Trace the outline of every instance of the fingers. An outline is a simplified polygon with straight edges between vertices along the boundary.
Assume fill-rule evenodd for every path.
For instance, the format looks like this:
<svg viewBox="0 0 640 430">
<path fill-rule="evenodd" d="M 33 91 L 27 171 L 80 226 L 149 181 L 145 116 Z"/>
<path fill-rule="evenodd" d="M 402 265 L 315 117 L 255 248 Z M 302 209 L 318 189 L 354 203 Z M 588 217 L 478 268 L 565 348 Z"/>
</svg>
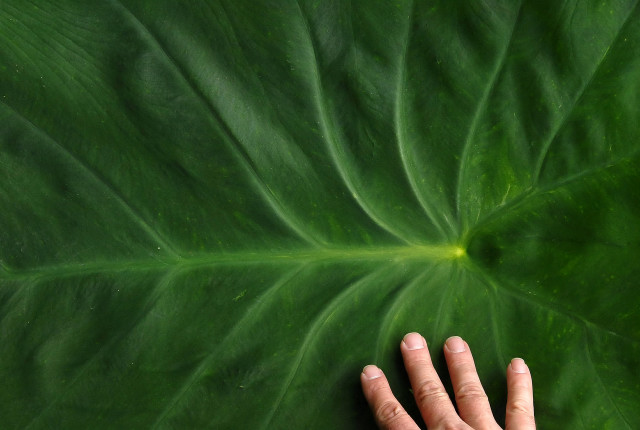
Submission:
<svg viewBox="0 0 640 430">
<path fill-rule="evenodd" d="M 386 430 L 419 430 L 419 428 L 413 420 L 402 407 L 392 393 L 388 382 L 385 376 L 381 370 L 375 366 L 369 365 L 364 368 L 361 377 L 363 392 L 380 428 Z"/>
<path fill-rule="evenodd" d="M 460 417 L 473 428 L 492 429 L 499 429 L 492 413 L 488 399 L 480 382 L 470 349 L 467 343 L 459 337 L 455 336 L 450 338 L 445 342 L 444 351 Z"/>
<path fill-rule="evenodd" d="M 533 394 L 532 381 L 530 372 L 527 366 L 521 358 L 514 358 L 509 365 L 507 369 L 507 384 L 508 392 L 505 423 L 507 430 L 531 430 L 535 429 Z"/>
<path fill-rule="evenodd" d="M 471 428 L 500 429 L 495 421 L 486 395 L 482 387 L 468 344 L 456 335 L 446 340 L 444 351 L 460 415 L 456 411 L 433 366 L 425 339 L 417 333 L 408 333 L 400 344 L 405 365 L 413 390 L 415 399 L 428 428 Z M 393 430 L 419 429 L 393 395 L 386 378 L 380 369 L 371 365 L 364 368 L 361 378 L 364 394 L 375 415 L 379 428 Z M 506 430 L 535 430 L 532 379 L 528 368 L 522 359 L 514 358 L 507 368 L 508 393 L 506 415 Z"/>
<path fill-rule="evenodd" d="M 444 428 L 456 426 L 463 424 L 456 412 L 446 391 L 433 366 L 426 343 L 423 337 L 417 333 L 409 333 L 404 338 L 401 344 L 401 350 L 406 368 L 413 390 L 415 398 L 427 428 Z"/>
</svg>

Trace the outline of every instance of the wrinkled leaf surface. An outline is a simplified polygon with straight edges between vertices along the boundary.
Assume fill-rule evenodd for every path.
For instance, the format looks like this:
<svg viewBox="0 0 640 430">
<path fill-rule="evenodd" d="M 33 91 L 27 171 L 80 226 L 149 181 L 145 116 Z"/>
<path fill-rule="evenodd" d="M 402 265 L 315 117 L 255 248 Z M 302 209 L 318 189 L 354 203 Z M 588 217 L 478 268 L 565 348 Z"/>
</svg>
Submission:
<svg viewBox="0 0 640 430">
<path fill-rule="evenodd" d="M 424 333 L 439 369 L 446 373 L 440 349 L 446 337 L 457 333 L 469 342 L 497 418 L 504 419 L 506 365 L 513 356 L 524 357 L 533 372 L 539 428 L 640 428 L 640 287 L 640 9 L 635 1 L 488 0 L 484 1 L 335 1 L 2 0 L 0 7 L 0 414 L 3 428 L 140 428 L 349 429 L 373 426 L 359 388 L 360 368 L 371 361 L 385 369 L 398 396 L 409 408 L 412 400 L 397 348 L 404 332 Z"/>
</svg>

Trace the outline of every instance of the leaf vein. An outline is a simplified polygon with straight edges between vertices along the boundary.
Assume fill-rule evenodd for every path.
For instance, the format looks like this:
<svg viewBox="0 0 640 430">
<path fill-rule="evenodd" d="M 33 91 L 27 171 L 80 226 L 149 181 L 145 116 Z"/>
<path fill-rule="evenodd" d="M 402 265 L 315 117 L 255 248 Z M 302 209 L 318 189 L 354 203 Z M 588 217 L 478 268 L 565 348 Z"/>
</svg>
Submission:
<svg viewBox="0 0 640 430">
<path fill-rule="evenodd" d="M 396 138 L 403 170 L 412 191 L 427 217 L 441 234 L 446 237 L 447 235 L 444 228 L 434 214 L 430 206 L 418 188 L 416 174 L 410 167 L 409 162 L 410 158 L 407 154 L 407 145 L 405 133 L 406 125 L 404 120 L 406 111 L 405 88 L 407 78 L 406 73 L 406 67 L 408 50 L 410 42 L 411 32 L 412 18 L 415 12 L 415 1 L 411 0 L 410 5 L 406 29 L 398 67 L 398 75 L 396 85 L 395 109 L 394 121 Z M 455 227 L 449 222 L 450 227 L 455 231 Z"/>
<path fill-rule="evenodd" d="M 197 383 L 209 367 L 214 359 L 218 357 L 218 352 L 223 350 L 228 341 L 233 341 L 237 340 L 237 336 L 245 326 L 251 322 L 255 322 L 257 313 L 273 295 L 298 275 L 308 265 L 305 263 L 298 266 L 281 276 L 279 280 L 266 291 L 261 298 L 249 307 L 230 332 L 227 333 L 223 339 L 216 343 L 216 347 L 209 352 L 201 361 L 185 382 L 169 401 L 154 423 L 151 428 L 157 428 L 178 405 L 180 401 Z"/>
<path fill-rule="evenodd" d="M 275 214 L 283 221 L 285 225 L 293 231 L 301 238 L 310 244 L 319 245 L 319 241 L 300 226 L 302 223 L 292 217 L 280 200 L 270 189 L 265 181 L 259 173 L 252 159 L 239 140 L 203 91 L 186 72 L 182 66 L 170 55 L 152 31 L 119 0 L 111 0 L 112 4 L 122 11 L 142 34 L 147 35 L 150 42 L 165 58 L 178 75 L 206 109 L 215 125 L 220 128 L 224 136 L 223 141 L 236 157 L 242 166 L 252 179 L 256 190 L 269 205 Z"/>
<path fill-rule="evenodd" d="M 295 261 L 330 261 L 334 260 L 345 261 L 371 260 L 378 261 L 419 260 L 438 261 L 459 258 L 459 247 L 447 245 L 425 245 L 421 246 L 356 247 L 350 248 L 319 249 L 315 248 L 291 250 L 287 252 L 261 251 L 254 252 L 216 253 L 203 254 L 188 258 L 127 260 L 54 265 L 18 271 L 7 268 L 6 275 L 0 274 L 0 279 L 16 279 L 70 276 L 76 274 L 81 274 L 124 271 L 138 271 L 165 270 L 174 266 L 193 268 L 227 264 L 241 265 L 245 264 L 278 263 L 287 263 Z"/>
<path fill-rule="evenodd" d="M 441 339 L 442 337 L 441 328 L 442 330 L 442 322 L 444 318 L 444 310 L 447 306 L 448 302 L 453 298 L 454 292 L 454 284 L 457 284 L 457 279 L 455 283 L 453 280 L 453 276 L 449 277 L 452 281 L 447 284 L 443 289 L 442 295 L 436 313 L 435 317 L 435 321 L 433 333 L 433 339 Z M 452 272 L 456 269 L 452 268 L 450 269 Z"/>
<path fill-rule="evenodd" d="M 91 364 L 95 362 L 106 353 L 111 351 L 112 347 L 120 341 L 125 338 L 127 334 L 132 332 L 137 326 L 151 310 L 161 291 L 164 287 L 170 284 L 173 279 L 179 272 L 172 270 L 163 276 L 150 294 L 141 310 L 123 332 L 117 336 L 112 336 L 108 343 L 103 345 L 87 360 L 83 364 L 71 381 L 65 386 L 63 391 L 58 393 L 55 399 L 39 412 L 29 423 L 24 429 L 27 430 L 33 427 L 36 423 L 44 418 L 47 412 L 62 402 L 65 397 L 78 382 L 79 382 L 89 369 Z"/>
<path fill-rule="evenodd" d="M 544 162 L 549 154 L 551 146 L 558 136 L 561 130 L 563 129 L 572 113 L 585 95 L 586 91 L 591 85 L 597 76 L 599 71 L 604 63 L 611 49 L 618 41 L 624 29 L 631 21 L 631 17 L 636 9 L 640 1 L 636 1 L 625 18 L 622 24 L 617 31 L 614 37 L 597 64 L 590 76 L 581 87 L 578 91 L 577 95 L 574 99 L 573 104 L 566 110 L 565 114 L 558 123 L 550 135 L 549 139 L 546 140 L 539 155 L 532 177 L 532 187 L 536 187 L 538 183 Z"/>
<path fill-rule="evenodd" d="M 466 161 L 477 128 L 482 115 L 487 109 L 489 98 L 496 85 L 499 76 L 505 65 L 515 32 L 516 27 L 519 20 L 522 7 L 522 1 L 520 1 L 512 27 L 508 38 L 489 80 L 481 97 L 478 103 L 465 139 L 461 155 L 456 192 L 456 208 L 459 222 L 462 219 L 461 214 L 461 198 L 464 176 L 466 172 L 467 165 Z"/>
<path fill-rule="evenodd" d="M 599 384 L 602 388 L 610 402 L 614 407 L 617 413 L 629 429 L 633 428 L 629 421 L 626 417 L 620 410 L 618 406 L 611 395 L 608 388 L 604 383 L 592 358 L 592 354 L 590 346 L 589 336 L 586 330 L 586 324 L 584 328 L 585 343 L 587 352 L 587 357 L 597 379 Z"/>
<path fill-rule="evenodd" d="M 640 149 L 626 157 L 622 157 L 612 160 L 605 164 L 602 164 L 567 177 L 550 184 L 544 187 L 530 188 L 504 204 L 495 208 L 478 221 L 475 226 L 476 231 L 497 219 L 508 210 L 512 212 L 516 208 L 520 207 L 528 201 L 536 196 L 551 192 L 575 181 L 578 181 L 601 172 L 605 170 L 615 168 L 624 163 L 634 161 L 640 157 Z M 462 242 L 468 242 L 469 236 L 468 234 Z"/>
<path fill-rule="evenodd" d="M 632 343 L 636 343 L 637 341 L 627 336 L 613 331 L 591 321 L 558 304 L 550 302 L 542 302 L 534 296 L 528 295 L 515 288 L 506 282 L 503 282 L 504 288 L 500 288 L 497 281 L 488 273 L 474 263 L 471 263 L 472 267 L 476 267 L 476 271 L 482 275 L 487 282 L 505 294 L 512 296 L 514 298 L 535 306 L 544 310 L 562 315 L 582 325 L 589 325 L 601 331 L 618 337 Z"/>
<path fill-rule="evenodd" d="M 313 79 L 313 89 L 314 99 L 318 112 L 321 127 L 325 141 L 333 163 L 342 180 L 350 192 L 352 197 L 370 219 L 381 228 L 390 233 L 400 240 L 411 245 L 412 241 L 408 239 L 391 225 L 378 216 L 370 206 L 368 202 L 363 199 L 358 192 L 351 179 L 342 165 L 341 158 L 338 152 L 337 143 L 324 99 L 321 79 L 317 54 L 312 34 L 308 20 L 301 7 L 298 0 L 296 0 L 297 9 L 302 20 L 313 58 L 313 65 L 312 69 Z"/>
<path fill-rule="evenodd" d="M 381 323 L 375 349 L 376 350 L 374 361 L 376 363 L 380 363 L 382 359 L 382 353 L 384 352 L 383 341 L 390 337 L 394 318 L 397 316 L 398 308 L 407 303 L 407 296 L 417 288 L 422 285 L 421 281 L 435 268 L 433 266 L 426 269 L 421 273 L 399 293 L 388 307 Z"/>
<path fill-rule="evenodd" d="M 341 305 L 344 300 L 364 285 L 366 285 L 369 279 L 374 279 L 381 273 L 385 271 L 386 267 L 382 265 L 380 268 L 366 276 L 355 282 L 339 294 L 328 304 L 324 310 L 315 317 L 294 360 L 293 365 L 283 385 L 283 387 L 272 407 L 266 416 L 264 425 L 261 428 L 267 429 L 278 411 L 286 394 L 298 371 L 306 353 L 311 345 L 317 337 L 317 334 L 335 311 Z"/>
<path fill-rule="evenodd" d="M 505 357 L 502 345 L 504 345 L 503 337 L 503 333 L 500 326 L 499 321 L 500 321 L 498 309 L 498 293 L 497 289 L 493 285 L 488 285 L 492 288 L 488 288 L 489 292 L 491 296 L 490 301 L 491 312 L 492 316 L 491 318 L 492 330 L 494 333 L 494 342 L 500 363 L 503 369 L 507 368 Z"/>
<path fill-rule="evenodd" d="M 99 185 L 117 201 L 127 215 L 161 247 L 169 252 L 170 255 L 176 258 L 180 258 L 180 254 L 173 245 L 169 242 L 141 216 L 113 186 L 104 178 L 96 172 L 87 164 L 77 156 L 51 136 L 42 128 L 38 126 L 4 101 L 2 103 L 10 109 L 27 125 L 40 135 L 45 138 L 45 141 L 50 142 L 55 149 L 73 164 Z"/>
</svg>

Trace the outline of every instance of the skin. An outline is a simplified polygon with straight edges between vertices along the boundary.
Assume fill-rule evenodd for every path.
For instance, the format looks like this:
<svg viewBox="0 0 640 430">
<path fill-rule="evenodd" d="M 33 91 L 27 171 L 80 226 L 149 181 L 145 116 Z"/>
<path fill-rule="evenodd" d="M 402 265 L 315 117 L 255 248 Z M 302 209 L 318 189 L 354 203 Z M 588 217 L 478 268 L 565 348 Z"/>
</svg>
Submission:
<svg viewBox="0 0 640 430">
<path fill-rule="evenodd" d="M 432 363 L 425 339 L 419 333 L 408 333 L 401 343 L 401 350 L 404 362 L 419 410 L 429 430 L 500 429 L 493 416 L 488 399 L 480 382 L 468 344 L 459 337 L 455 336 L 445 341 L 444 352 L 454 391 L 459 414 L 456 411 Z M 379 427 L 386 430 L 419 430 L 418 426 L 396 399 L 382 370 L 373 365 L 368 365 L 362 370 L 361 381 L 364 394 L 373 412 Z M 507 382 L 508 394 L 506 410 L 506 430 L 531 430 L 535 428 L 532 381 L 530 371 L 522 359 L 514 358 L 507 368 Z"/>
</svg>

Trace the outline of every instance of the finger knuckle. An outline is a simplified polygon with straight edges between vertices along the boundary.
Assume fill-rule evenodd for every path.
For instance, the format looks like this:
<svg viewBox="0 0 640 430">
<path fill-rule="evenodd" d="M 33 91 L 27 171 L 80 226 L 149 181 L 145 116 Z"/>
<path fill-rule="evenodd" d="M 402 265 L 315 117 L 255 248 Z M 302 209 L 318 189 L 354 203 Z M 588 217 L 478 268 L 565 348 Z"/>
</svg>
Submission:
<svg viewBox="0 0 640 430">
<path fill-rule="evenodd" d="M 376 416 L 378 420 L 381 424 L 388 424 L 402 414 L 403 410 L 400 404 L 396 401 L 384 401 L 376 410 Z"/>
<path fill-rule="evenodd" d="M 438 401 L 444 398 L 448 398 L 448 395 L 440 383 L 432 379 L 421 382 L 414 390 L 414 396 L 416 401 L 419 405 L 423 405 Z"/>
<path fill-rule="evenodd" d="M 459 420 L 453 421 L 449 420 L 442 423 L 441 424 L 438 428 L 441 430 L 469 430 L 469 426 L 461 421 Z"/>
<path fill-rule="evenodd" d="M 458 386 L 455 395 L 457 402 L 464 402 L 482 400 L 488 399 L 487 395 L 481 385 L 476 382 L 469 382 L 467 383 L 463 383 Z"/>
<path fill-rule="evenodd" d="M 529 414 L 531 413 L 529 407 L 529 402 L 523 399 L 516 399 L 510 402 L 509 403 L 508 408 L 509 412 L 517 414 Z"/>
<path fill-rule="evenodd" d="M 407 370 L 413 369 L 417 371 L 419 369 L 425 370 L 429 370 L 433 368 L 433 366 L 429 358 L 425 357 L 421 354 L 416 355 L 407 357 L 405 359 Z"/>
<path fill-rule="evenodd" d="M 536 423 L 534 417 L 531 415 L 529 415 L 525 417 L 521 417 L 515 422 L 511 423 L 507 422 L 506 425 L 505 430 L 536 430 Z"/>
<path fill-rule="evenodd" d="M 507 408 L 507 413 L 511 415 L 517 415 L 525 417 L 529 422 L 535 422 L 534 415 L 529 402 L 523 399 L 516 399 L 508 403 Z"/>
</svg>

